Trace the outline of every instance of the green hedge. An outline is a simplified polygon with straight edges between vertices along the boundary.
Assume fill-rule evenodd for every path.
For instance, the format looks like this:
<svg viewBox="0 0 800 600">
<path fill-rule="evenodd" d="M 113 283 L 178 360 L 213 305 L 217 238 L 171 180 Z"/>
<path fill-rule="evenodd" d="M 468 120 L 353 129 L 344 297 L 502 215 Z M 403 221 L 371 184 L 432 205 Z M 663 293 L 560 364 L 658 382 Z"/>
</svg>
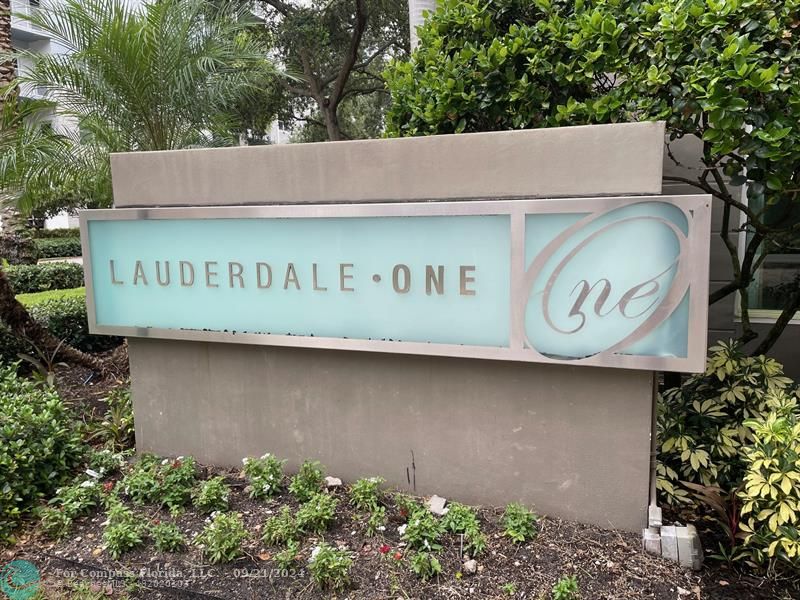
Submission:
<svg viewBox="0 0 800 600">
<path fill-rule="evenodd" d="M 40 239 L 51 238 L 67 238 L 78 237 L 80 236 L 80 232 L 79 228 L 58 228 L 56 229 L 38 229 L 34 230 L 33 236 Z"/>
<path fill-rule="evenodd" d="M 0 544 L 13 532 L 21 516 L 30 511 L 37 501 L 65 483 L 85 454 L 79 431 L 79 423 L 69 412 L 54 390 L 36 384 L 30 380 L 17 376 L 15 365 L 0 365 Z"/>
<path fill-rule="evenodd" d="M 78 257 L 82 254 L 80 239 L 75 237 L 63 237 L 61 238 L 51 238 L 35 239 L 34 242 L 42 258 Z"/>
<path fill-rule="evenodd" d="M 81 287 L 84 282 L 82 265 L 74 263 L 55 262 L 32 265 L 14 265 L 6 267 L 5 271 L 13 289 L 16 294 L 23 294 Z"/>
<path fill-rule="evenodd" d="M 58 296 L 56 292 L 44 293 L 46 300 L 28 305 L 28 309 L 35 320 L 47 327 L 58 339 L 63 339 L 70 345 L 87 352 L 102 352 L 115 347 L 121 343 L 121 337 L 91 335 L 88 330 L 85 295 L 76 296 L 72 290 L 62 290 Z M 36 353 L 29 343 L 14 336 L 4 325 L 0 325 L 0 362 L 12 362 L 18 360 L 18 353 Z"/>
</svg>

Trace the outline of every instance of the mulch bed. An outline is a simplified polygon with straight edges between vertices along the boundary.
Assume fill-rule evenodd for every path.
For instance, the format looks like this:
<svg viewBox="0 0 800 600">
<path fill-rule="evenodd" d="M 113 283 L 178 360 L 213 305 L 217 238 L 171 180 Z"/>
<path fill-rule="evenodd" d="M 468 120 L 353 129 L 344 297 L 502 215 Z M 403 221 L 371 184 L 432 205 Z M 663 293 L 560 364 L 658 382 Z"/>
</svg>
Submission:
<svg viewBox="0 0 800 600">
<path fill-rule="evenodd" d="M 514 544 L 502 535 L 501 508 L 479 508 L 478 515 L 489 542 L 486 552 L 478 558 L 478 571 L 474 574 L 463 573 L 460 536 L 446 533 L 442 541 L 442 574 L 427 583 L 419 580 L 409 567 L 407 553 L 396 527 L 404 521 L 393 502 L 388 502 L 389 525 L 380 537 L 369 537 L 366 531 L 366 515 L 350 507 L 345 487 L 331 490 L 340 500 L 336 521 L 324 537 L 326 542 L 350 550 L 355 558 L 351 573 L 352 587 L 337 597 L 357 599 L 418 599 L 503 598 L 549 599 L 552 587 L 561 576 L 576 575 L 582 599 L 771 600 L 800 598 L 800 582 L 778 581 L 742 575 L 710 559 L 698 574 L 642 551 L 640 534 L 614 531 L 552 518 L 541 517 L 537 537 L 526 544 Z M 311 536 L 304 540 L 296 570 L 282 572 L 271 557 L 281 549 L 266 547 L 259 540 L 263 522 L 285 505 L 296 509 L 299 503 L 286 491 L 272 501 L 251 500 L 237 471 L 203 468 L 204 476 L 223 474 L 231 488 L 230 509 L 241 513 L 251 538 L 244 546 L 245 556 L 225 565 L 209 565 L 195 545 L 177 554 L 158 553 L 150 543 L 114 561 L 102 547 L 103 511 L 77 520 L 69 537 L 59 543 L 46 539 L 32 523 L 21 532 L 17 545 L 0 552 L 0 565 L 12 559 L 29 559 L 40 569 L 47 598 L 94 598 L 186 599 L 331 598 L 334 594 L 316 589 L 305 566 L 312 549 L 322 538 Z M 56 382 L 60 392 L 87 421 L 103 414 L 107 394 L 128 379 L 126 347 L 105 354 L 111 373 L 101 380 L 80 369 L 59 369 Z M 145 520 L 175 521 L 190 541 L 205 525 L 205 517 L 190 508 L 174 520 L 164 508 L 151 507 L 135 510 Z M 87 584 L 93 594 L 74 596 L 72 591 L 78 583 Z M 388 553 L 380 552 L 383 544 L 392 547 Z"/>
<path fill-rule="evenodd" d="M 324 536 L 326 542 L 353 551 L 352 588 L 337 597 L 373 599 L 386 598 L 550 598 L 550 591 L 560 576 L 576 575 L 583 599 L 761 599 L 800 598 L 799 591 L 790 589 L 789 583 L 742 577 L 711 561 L 701 573 L 693 573 L 663 559 L 642 553 L 639 535 L 542 517 L 535 540 L 518 546 L 502 536 L 499 508 L 479 509 L 482 530 L 489 536 L 488 550 L 478 558 L 478 573 L 463 574 L 459 535 L 448 534 L 443 538 L 442 575 L 426 583 L 411 573 L 397 527 L 403 520 L 392 502 L 388 508 L 389 524 L 381 537 L 369 537 L 366 532 L 366 515 L 350 508 L 345 488 L 331 490 L 340 500 L 336 523 Z M 95 590 L 110 596 L 149 599 L 194 598 L 200 599 L 331 598 L 333 594 L 316 589 L 304 565 L 319 537 L 309 537 L 304 540 L 297 569 L 282 573 L 271 558 L 279 549 L 266 547 L 258 540 L 264 520 L 285 505 L 297 509 L 297 502 L 286 492 L 271 501 L 250 500 L 238 472 L 216 470 L 233 486 L 231 509 L 241 513 L 252 539 L 244 545 L 245 556 L 228 564 L 210 566 L 195 546 L 176 554 L 157 553 L 151 543 L 114 561 L 101 548 L 103 512 L 79 520 L 68 539 L 54 544 L 30 527 L 15 548 L 7 550 L 3 559 L 24 558 L 39 566 L 50 597 L 57 597 L 75 581 L 91 581 Z M 204 516 L 190 509 L 174 520 L 189 539 L 203 528 Z M 154 507 L 136 511 L 145 519 L 171 520 L 168 511 Z M 379 551 L 384 543 L 392 548 L 387 554 Z M 514 595 L 509 594 L 508 584 L 514 584 Z M 396 551 L 403 553 L 403 559 L 395 559 Z"/>
</svg>

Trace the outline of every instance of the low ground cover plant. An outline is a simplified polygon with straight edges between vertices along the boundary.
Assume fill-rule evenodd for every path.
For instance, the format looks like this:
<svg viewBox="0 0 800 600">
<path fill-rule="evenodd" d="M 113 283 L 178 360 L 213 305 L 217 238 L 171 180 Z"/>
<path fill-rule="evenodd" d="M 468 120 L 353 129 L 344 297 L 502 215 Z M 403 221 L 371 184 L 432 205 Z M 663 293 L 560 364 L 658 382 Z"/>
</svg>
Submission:
<svg viewBox="0 0 800 600">
<path fill-rule="evenodd" d="M 280 545 L 299 540 L 302 534 L 289 507 L 284 506 L 278 515 L 273 516 L 266 520 L 263 529 L 263 533 L 262 540 L 269 545 Z"/>
<path fill-rule="evenodd" d="M 303 462 L 299 470 L 291 479 L 289 487 L 289 491 L 301 502 L 306 502 L 312 498 L 321 488 L 324 477 L 324 472 L 321 465 L 318 461 L 312 461 L 308 460 Z"/>
<path fill-rule="evenodd" d="M 102 494 L 99 477 L 83 475 L 70 485 L 58 489 L 55 496 L 48 502 L 48 506 L 42 511 L 42 528 L 47 535 L 55 539 L 60 539 L 68 534 L 75 519 L 90 512 L 102 505 Z"/>
<path fill-rule="evenodd" d="M 148 532 L 154 543 L 156 549 L 161 552 L 169 552 L 171 553 L 178 552 L 186 546 L 186 540 L 178 526 L 173 523 L 168 522 L 156 521 L 150 527 Z"/>
<path fill-rule="evenodd" d="M 201 548 L 204 556 L 213 564 L 231 561 L 240 556 L 242 551 L 242 544 L 248 535 L 243 523 L 241 515 L 237 513 L 214 513 L 209 518 L 202 532 L 195 538 L 194 543 Z"/>
<path fill-rule="evenodd" d="M 193 505 L 203 513 L 208 514 L 227 510 L 230 492 L 230 488 L 225 482 L 224 477 L 220 476 L 216 476 L 198 484 L 192 495 Z"/>
<path fill-rule="evenodd" d="M 567 576 L 561 578 L 554 586 L 552 592 L 552 600 L 577 600 L 579 597 L 579 585 L 575 576 Z"/>
<path fill-rule="evenodd" d="M 144 543 L 145 528 L 140 518 L 135 515 L 132 510 L 117 499 L 112 498 L 109 503 L 109 507 L 103 535 L 103 542 L 110 556 L 117 559 L 123 554 L 140 546 Z"/>
<path fill-rule="evenodd" d="M 380 477 L 361 478 L 350 487 L 350 501 L 353 506 L 361 510 L 370 511 L 374 510 L 379 505 L 381 498 L 381 485 L 385 483 L 384 479 Z"/>
<path fill-rule="evenodd" d="M 350 584 L 349 572 L 353 562 L 349 552 L 335 548 L 323 542 L 313 549 L 308 567 L 313 579 L 322 590 L 345 590 Z"/>
<path fill-rule="evenodd" d="M 411 548 L 428 552 L 441 549 L 440 538 L 443 531 L 441 522 L 425 507 L 418 507 L 409 517 L 408 522 L 403 529 L 402 538 Z"/>
<path fill-rule="evenodd" d="M 128 472 L 120 483 L 121 491 L 135 504 L 157 504 L 165 506 L 173 513 L 178 512 L 190 502 L 192 490 L 196 482 L 196 461 L 191 457 L 179 457 L 175 459 L 160 459 L 153 455 L 143 455 L 140 461 Z"/>
<path fill-rule="evenodd" d="M 442 572 L 441 563 L 433 553 L 425 551 L 417 551 L 412 556 L 410 560 L 410 566 L 412 571 L 422 580 L 428 580 Z"/>
<path fill-rule="evenodd" d="M 280 492 L 283 482 L 283 468 L 285 464 L 286 460 L 280 460 L 268 453 L 258 458 L 253 458 L 247 457 L 243 459 L 244 474 L 248 481 L 250 490 L 250 496 L 253 498 L 268 498 L 276 495 Z"/>
<path fill-rule="evenodd" d="M 77 422 L 53 389 L 35 385 L 32 381 L 18 376 L 16 365 L 0 365 L 0 541 L 7 540 L 23 515 L 31 511 L 39 500 L 47 497 L 69 481 L 87 453 L 82 443 Z"/>
<path fill-rule="evenodd" d="M 520 503 L 510 503 L 506 508 L 502 518 L 504 529 L 504 535 L 508 537 L 515 543 L 522 543 L 533 539 L 536 533 L 536 523 L 538 518 L 536 514 Z"/>
<path fill-rule="evenodd" d="M 335 513 L 339 500 L 326 492 L 317 492 L 310 496 L 308 500 L 298 509 L 295 519 L 295 523 L 300 530 L 307 533 L 321 534 L 330 527 L 335 518 Z"/>
</svg>

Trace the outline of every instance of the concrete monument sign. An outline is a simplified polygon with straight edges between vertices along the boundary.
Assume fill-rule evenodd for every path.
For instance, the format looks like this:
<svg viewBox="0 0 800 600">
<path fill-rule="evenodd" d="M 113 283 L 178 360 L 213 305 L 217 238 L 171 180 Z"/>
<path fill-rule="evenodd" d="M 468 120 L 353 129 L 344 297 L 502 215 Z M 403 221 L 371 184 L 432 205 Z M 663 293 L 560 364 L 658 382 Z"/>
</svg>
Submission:
<svg viewBox="0 0 800 600">
<path fill-rule="evenodd" d="M 542 512 L 635 531 L 646 524 L 650 488 L 654 369 L 700 370 L 704 356 L 709 198 L 661 196 L 664 124 L 644 123 L 405 139 L 112 155 L 115 209 L 81 214 L 92 331 L 128 335 L 138 449 L 168 455 L 191 454 L 208 463 L 237 465 L 244 456 L 271 452 L 288 459 L 291 469 L 307 458 L 322 460 L 331 474 L 346 480 L 376 474 L 411 492 L 476 503 L 529 502 Z"/>
</svg>

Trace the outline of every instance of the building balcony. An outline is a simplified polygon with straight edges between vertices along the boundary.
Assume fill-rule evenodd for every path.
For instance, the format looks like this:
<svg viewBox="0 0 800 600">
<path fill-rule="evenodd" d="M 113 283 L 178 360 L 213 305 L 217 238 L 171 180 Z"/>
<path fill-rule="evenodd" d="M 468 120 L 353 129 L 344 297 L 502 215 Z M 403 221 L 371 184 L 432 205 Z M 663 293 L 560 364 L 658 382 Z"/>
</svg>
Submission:
<svg viewBox="0 0 800 600">
<path fill-rule="evenodd" d="M 49 34 L 37 26 L 26 20 L 25 17 L 32 16 L 40 10 L 39 3 L 34 0 L 11 0 L 11 26 L 12 40 L 18 40 L 22 42 L 26 42 L 46 40 L 50 38 Z"/>
</svg>

